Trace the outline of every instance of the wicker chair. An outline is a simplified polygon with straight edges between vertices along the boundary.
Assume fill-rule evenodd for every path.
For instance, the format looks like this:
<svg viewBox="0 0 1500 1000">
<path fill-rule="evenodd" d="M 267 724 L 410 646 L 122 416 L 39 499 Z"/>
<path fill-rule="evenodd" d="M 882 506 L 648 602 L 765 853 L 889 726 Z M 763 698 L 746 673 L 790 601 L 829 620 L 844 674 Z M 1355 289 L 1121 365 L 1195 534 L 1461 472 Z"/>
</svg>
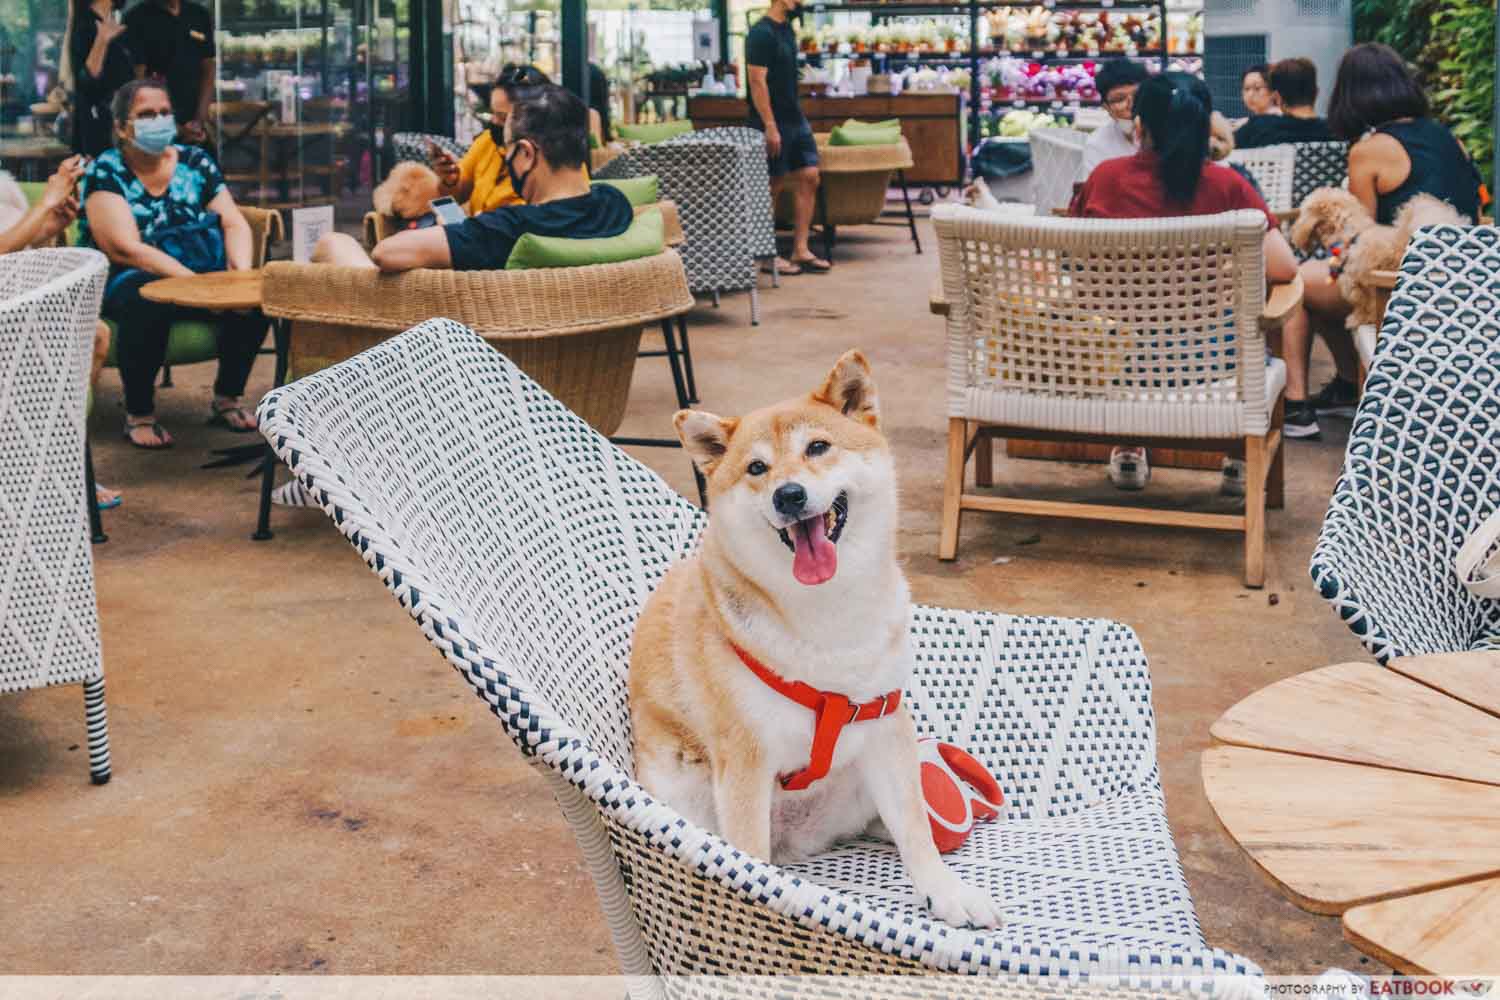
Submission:
<svg viewBox="0 0 1500 1000">
<path fill-rule="evenodd" d="M 460 160 L 467 150 L 452 137 L 432 133 L 412 132 L 397 132 L 391 134 L 389 141 L 394 163 L 410 161 L 427 164 L 429 160 L 428 144 L 433 142 Z"/>
<path fill-rule="evenodd" d="M 1033 182 L 1032 199 L 1038 215 L 1047 215 L 1058 209 L 1065 208 L 1071 203 L 1075 179 L 1083 162 L 1087 134 L 1077 129 L 1059 127 L 1032 130 L 1029 134 L 1029 146 L 1032 157 Z"/>
<path fill-rule="evenodd" d="M 1309 193 L 1321 187 L 1342 187 L 1347 181 L 1348 144 L 1342 141 L 1292 143 L 1295 152 L 1295 161 L 1292 184 L 1292 206 L 1300 206 Z"/>
<path fill-rule="evenodd" d="M 749 224 L 752 252 L 757 260 L 773 260 L 777 256 L 776 225 L 769 194 L 770 184 L 764 133 L 746 126 L 726 127 L 696 130 L 667 140 L 667 144 L 676 144 L 702 142 L 727 142 L 736 146 L 742 154 L 747 183 L 744 189 L 747 201 L 745 209 Z M 776 271 L 772 268 L 772 286 L 777 286 Z"/>
<path fill-rule="evenodd" d="M 862 839 L 785 868 L 751 856 L 692 824 L 634 783 L 625 684 L 632 630 L 642 605 L 669 566 L 694 549 L 706 516 L 548 397 L 519 370 L 455 323 L 435 319 L 348 362 L 273 392 L 260 405 L 261 428 L 278 453 L 449 663 L 488 705 L 519 749 L 545 776 L 578 839 L 635 999 L 663 997 L 666 976 L 961 973 L 1027 988 L 1125 982 L 1167 990 L 1208 986 L 1208 976 L 1259 976 L 1250 960 L 1205 946 L 1167 824 L 1156 760 L 1149 671 L 1135 634 L 1119 623 L 917 608 L 912 625 L 917 669 L 906 699 L 921 730 L 960 742 L 996 771 L 1007 795 L 1005 821 L 981 827 L 952 861 L 966 877 L 1007 895 L 1007 926 L 980 933 L 936 923 L 911 893 L 893 847 Z M 738 996 L 830 996 L 828 981 L 787 979 Z M 863 996 L 913 996 L 910 978 L 902 989 L 863 975 L 848 982 Z"/>
<path fill-rule="evenodd" d="M 1229 154 L 1228 162 L 1243 167 L 1253 178 L 1270 210 L 1284 217 L 1301 204 L 1294 196 L 1294 181 L 1297 150 L 1294 144 L 1278 144 L 1269 146 L 1235 150 Z"/>
<path fill-rule="evenodd" d="M 818 148 L 820 181 L 815 217 L 823 233 L 824 257 L 831 260 L 839 226 L 877 224 L 885 210 L 888 191 L 894 178 L 902 192 L 906 219 L 901 225 L 909 227 L 916 254 L 922 252 L 904 172 L 913 165 L 911 149 L 904 137 L 889 145 L 835 146 L 829 144 L 829 134 L 820 133 L 815 136 Z M 777 205 L 777 218 L 783 225 L 790 225 L 794 208 L 792 191 L 784 191 Z"/>
<path fill-rule="evenodd" d="M 0 369 L 6 373 L 0 384 L 0 512 L 0 686 L 0 693 L 76 682 L 83 684 L 90 776 L 95 784 L 107 783 L 111 774 L 100 640 L 92 560 L 85 510 L 97 502 L 86 479 L 86 402 L 96 323 L 109 264 L 102 254 L 85 249 L 45 249 L 0 256 Z"/>
<path fill-rule="evenodd" d="M 721 291 L 749 290 L 752 326 L 759 322 L 755 233 L 749 221 L 749 202 L 744 193 L 751 188 L 741 147 L 731 142 L 697 141 L 680 143 L 670 142 L 632 147 L 599 170 L 596 176 L 605 179 L 657 175 L 662 196 L 676 203 L 686 241 L 682 251 L 690 288 L 694 294 L 711 294 L 717 307 Z"/>
<path fill-rule="evenodd" d="M 1245 585 L 1258 588 L 1264 581 L 1264 509 L 1282 504 L 1281 400 L 1286 370 L 1280 359 L 1267 362 L 1260 320 L 1265 294 L 1262 248 L 1264 216 L 1249 210 L 1208 217 L 1132 220 L 998 216 L 948 204 L 934 209 L 948 317 L 948 456 L 939 557 L 955 559 L 963 509 L 1234 530 L 1245 534 Z M 1024 440 L 1064 440 L 1098 444 L 1129 444 L 1215 452 L 1243 450 L 1247 468 L 1245 513 L 1232 515 L 1016 499 L 962 492 L 975 428 L 985 435 Z"/>
<path fill-rule="evenodd" d="M 1311 575 L 1320 592 L 1364 645 L 1382 663 L 1396 657 L 1500 647 L 1500 602 L 1471 596 L 1454 572 L 1454 558 L 1466 538 L 1500 503 L 1500 286 L 1500 228 L 1442 226 L 1419 231 L 1405 254 L 1350 435 L 1344 463 L 1311 560 Z"/>
</svg>

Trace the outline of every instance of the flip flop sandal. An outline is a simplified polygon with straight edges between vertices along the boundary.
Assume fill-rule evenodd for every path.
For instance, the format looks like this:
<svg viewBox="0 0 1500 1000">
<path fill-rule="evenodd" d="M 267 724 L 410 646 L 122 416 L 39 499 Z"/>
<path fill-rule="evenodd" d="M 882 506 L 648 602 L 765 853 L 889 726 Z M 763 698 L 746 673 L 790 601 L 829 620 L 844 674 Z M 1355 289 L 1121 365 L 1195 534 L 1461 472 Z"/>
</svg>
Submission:
<svg viewBox="0 0 1500 1000">
<path fill-rule="evenodd" d="M 134 447 L 144 450 L 163 450 L 171 448 L 176 443 L 165 437 L 165 431 L 157 421 L 153 420 L 146 423 L 131 424 L 127 423 L 123 432 L 123 437 Z M 158 443 L 153 444 L 141 444 L 132 437 L 132 431 L 141 428 L 148 428 Z"/>
<path fill-rule="evenodd" d="M 220 409 L 213 409 L 212 414 L 207 423 L 211 426 L 223 427 L 234 433 L 251 433 L 257 430 L 257 426 L 239 426 L 229 421 L 227 414 L 237 412 L 248 418 L 252 417 L 252 413 L 242 406 L 231 406 Z"/>
<path fill-rule="evenodd" d="M 803 273 L 803 268 L 795 263 L 789 263 L 784 268 L 779 262 L 769 265 L 763 265 L 761 271 L 766 274 L 777 274 L 781 276 L 794 276 Z"/>
<path fill-rule="evenodd" d="M 100 499 L 96 492 L 96 505 L 100 511 L 109 510 L 120 506 L 123 501 L 122 495 L 117 495 L 108 500 Z"/>
<path fill-rule="evenodd" d="M 814 258 L 803 259 L 793 260 L 792 263 L 798 266 L 800 273 L 821 274 L 827 274 L 832 268 L 831 263 Z"/>
</svg>

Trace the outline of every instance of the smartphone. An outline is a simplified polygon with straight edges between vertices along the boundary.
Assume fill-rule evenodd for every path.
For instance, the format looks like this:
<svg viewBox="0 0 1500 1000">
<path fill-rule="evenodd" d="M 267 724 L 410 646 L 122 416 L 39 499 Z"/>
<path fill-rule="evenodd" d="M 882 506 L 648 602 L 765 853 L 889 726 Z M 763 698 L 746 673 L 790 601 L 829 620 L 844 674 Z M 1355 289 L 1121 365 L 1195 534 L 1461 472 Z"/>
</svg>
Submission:
<svg viewBox="0 0 1500 1000">
<path fill-rule="evenodd" d="M 462 208 L 451 196 L 444 196 L 432 200 L 431 209 L 443 226 L 464 222 L 467 216 Z"/>
</svg>

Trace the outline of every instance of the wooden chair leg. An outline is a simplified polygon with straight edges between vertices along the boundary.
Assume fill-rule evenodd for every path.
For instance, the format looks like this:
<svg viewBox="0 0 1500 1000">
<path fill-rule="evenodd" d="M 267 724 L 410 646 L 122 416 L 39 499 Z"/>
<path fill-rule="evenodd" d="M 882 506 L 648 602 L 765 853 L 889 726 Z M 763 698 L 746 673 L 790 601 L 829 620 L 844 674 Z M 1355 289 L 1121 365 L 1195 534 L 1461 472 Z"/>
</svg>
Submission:
<svg viewBox="0 0 1500 1000">
<path fill-rule="evenodd" d="M 956 558 L 956 554 L 961 512 L 960 506 L 966 465 L 967 421 L 962 418 L 952 417 L 949 421 L 948 442 L 939 551 L 940 560 L 950 561 Z"/>
<path fill-rule="evenodd" d="M 1284 474 L 1285 440 L 1284 436 L 1279 440 L 1275 453 L 1271 456 L 1268 474 L 1266 503 L 1269 509 L 1284 509 Z M 1272 423 L 1273 430 L 1281 431 L 1284 421 L 1284 397 L 1278 399 L 1273 412 Z"/>
<path fill-rule="evenodd" d="M 1247 437 L 1246 442 L 1245 550 L 1245 583 L 1247 587 L 1258 588 L 1263 587 L 1265 576 L 1265 514 L 1268 471 L 1267 437 Z"/>
<path fill-rule="evenodd" d="M 993 487 L 993 462 L 994 438 L 985 431 L 983 427 L 979 427 L 976 431 L 975 449 L 976 485 L 983 487 Z"/>
</svg>

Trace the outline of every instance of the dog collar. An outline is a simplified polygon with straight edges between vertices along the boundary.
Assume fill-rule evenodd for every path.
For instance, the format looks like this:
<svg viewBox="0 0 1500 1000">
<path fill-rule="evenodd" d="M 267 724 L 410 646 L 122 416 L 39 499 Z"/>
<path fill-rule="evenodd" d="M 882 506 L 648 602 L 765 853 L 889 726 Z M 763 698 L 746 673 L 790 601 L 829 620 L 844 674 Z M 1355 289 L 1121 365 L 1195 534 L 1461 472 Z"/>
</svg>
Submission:
<svg viewBox="0 0 1500 1000">
<path fill-rule="evenodd" d="M 803 682 L 786 680 L 737 645 L 730 643 L 733 650 L 754 675 L 774 691 L 815 713 L 815 726 L 809 764 L 801 770 L 778 778 L 782 788 L 789 790 L 801 790 L 828 775 L 837 741 L 844 727 L 854 722 L 879 719 L 898 710 L 902 693 L 899 689 L 862 704 L 853 704 L 843 694 L 821 691 Z"/>
</svg>

